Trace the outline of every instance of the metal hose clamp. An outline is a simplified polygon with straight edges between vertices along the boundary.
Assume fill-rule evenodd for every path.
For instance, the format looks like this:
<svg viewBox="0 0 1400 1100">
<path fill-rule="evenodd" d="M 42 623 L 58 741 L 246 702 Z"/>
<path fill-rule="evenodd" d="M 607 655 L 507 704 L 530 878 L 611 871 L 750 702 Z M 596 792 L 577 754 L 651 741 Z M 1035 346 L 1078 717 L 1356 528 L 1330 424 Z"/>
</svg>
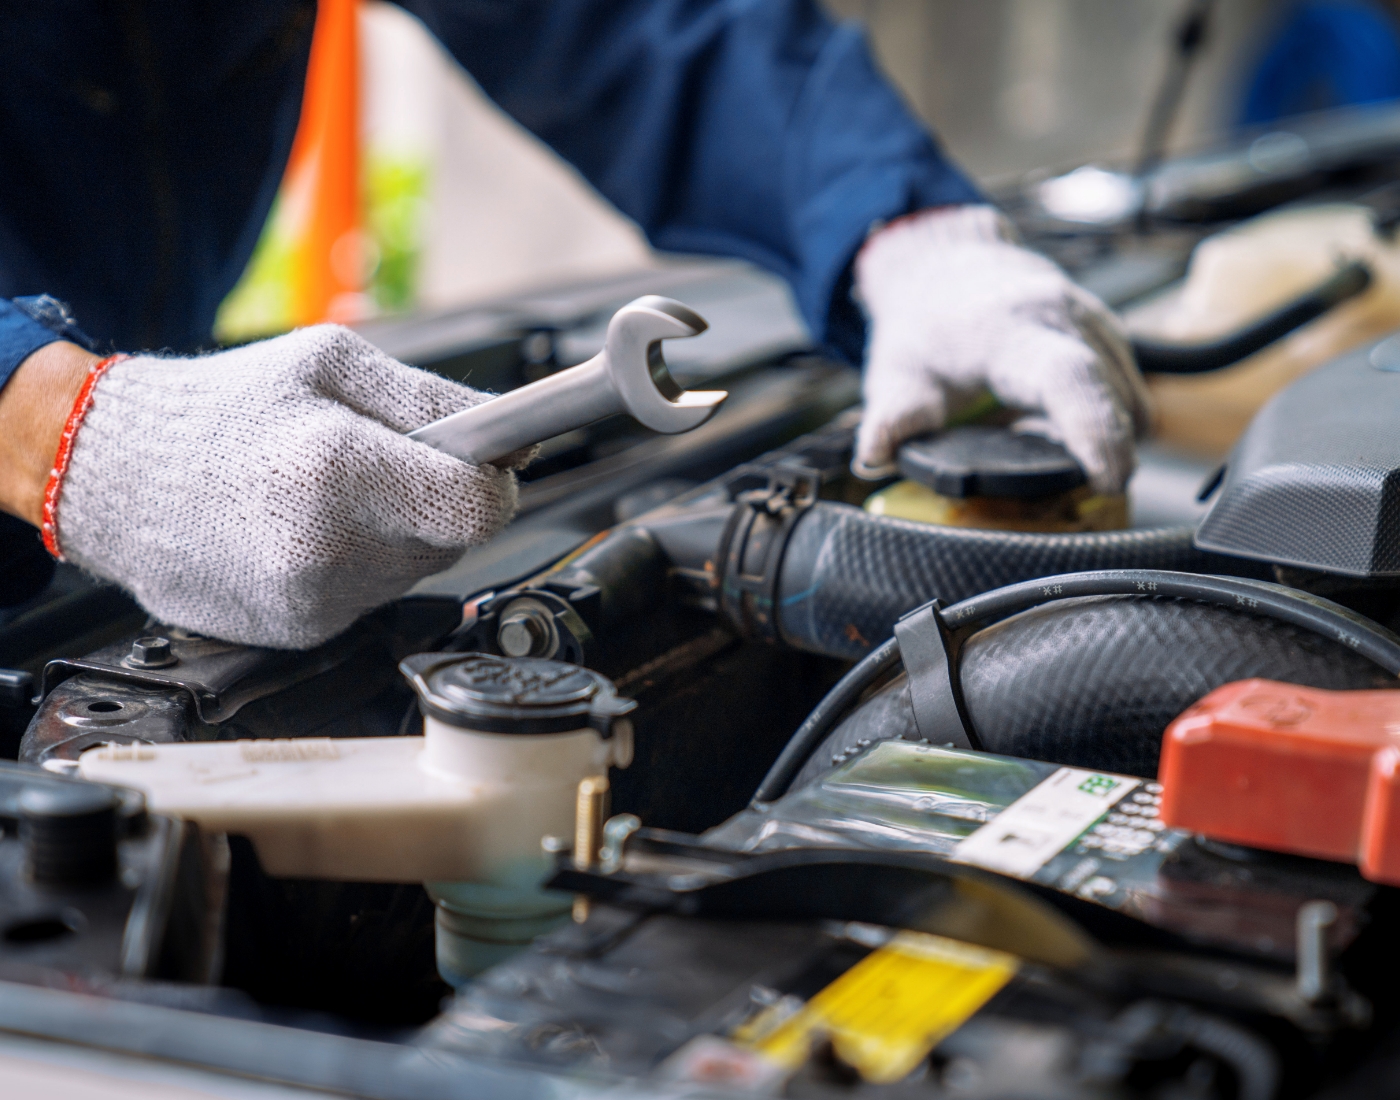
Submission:
<svg viewBox="0 0 1400 1100">
<path fill-rule="evenodd" d="M 780 465 L 771 469 L 767 487 L 740 493 L 721 538 L 717 560 L 719 567 L 719 606 L 721 614 L 741 635 L 775 643 L 779 640 L 777 613 L 779 574 L 786 547 L 797 522 L 816 502 L 821 484 L 821 474 L 805 466 Z"/>
</svg>

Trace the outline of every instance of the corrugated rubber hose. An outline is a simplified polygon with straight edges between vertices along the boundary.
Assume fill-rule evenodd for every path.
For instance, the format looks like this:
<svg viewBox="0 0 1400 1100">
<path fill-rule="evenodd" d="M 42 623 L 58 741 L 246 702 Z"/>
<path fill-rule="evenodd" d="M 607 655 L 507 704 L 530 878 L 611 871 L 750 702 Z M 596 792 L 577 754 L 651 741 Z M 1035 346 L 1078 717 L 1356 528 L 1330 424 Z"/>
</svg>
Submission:
<svg viewBox="0 0 1400 1100">
<path fill-rule="evenodd" d="M 1132 568 L 1258 577 L 1270 576 L 1269 566 L 1198 550 L 1192 545 L 1192 527 L 1077 534 L 1028 534 L 945 527 L 872 516 L 855 507 L 819 501 L 797 520 L 783 554 L 777 592 L 777 623 L 782 640 L 793 647 L 856 660 L 890 636 L 896 619 L 934 597 L 949 604 L 1014 583 L 1070 572 Z"/>
<path fill-rule="evenodd" d="M 1155 774 L 1162 733 L 1171 720 L 1209 691 L 1235 680 L 1260 677 L 1334 690 L 1400 687 L 1400 639 L 1330 602 L 1255 581 L 1250 587 L 1278 605 L 1252 610 L 1164 595 L 1090 595 L 1056 600 L 1016 613 L 972 634 L 962 646 L 959 667 L 963 704 L 982 749 L 1001 754 L 1149 776 Z M 794 736 L 754 799 L 766 802 L 821 775 L 878 741 L 896 738 L 921 741 L 904 673 L 884 684 L 838 724 L 839 714 L 898 665 L 893 641 L 870 654 L 832 692 Z M 994 605 L 998 592 L 962 604 L 971 620 L 980 617 L 976 604 Z M 1183 578 L 1183 583 L 1226 588 L 1214 578 Z M 1340 629 L 1352 635 L 1350 645 L 1332 638 Z M 958 622 L 958 606 L 944 612 L 945 621 Z"/>
</svg>

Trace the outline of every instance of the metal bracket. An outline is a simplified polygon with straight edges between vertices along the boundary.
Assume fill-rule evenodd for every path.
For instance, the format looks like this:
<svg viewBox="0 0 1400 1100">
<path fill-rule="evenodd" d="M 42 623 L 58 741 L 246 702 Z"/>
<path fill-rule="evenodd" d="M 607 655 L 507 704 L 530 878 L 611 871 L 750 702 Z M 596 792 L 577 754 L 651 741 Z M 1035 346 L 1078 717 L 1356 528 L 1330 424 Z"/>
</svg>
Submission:
<svg viewBox="0 0 1400 1100">
<path fill-rule="evenodd" d="M 942 615 L 943 601 L 935 599 L 899 619 L 894 626 L 903 664 L 908 675 L 908 686 L 916 725 L 921 736 L 928 742 L 981 751 L 981 744 L 967 715 L 962 693 L 959 671 L 961 640 L 947 625 Z"/>
<path fill-rule="evenodd" d="M 368 626 L 360 626 L 310 652 L 286 651 L 239 645 L 188 635 L 155 624 L 141 633 L 168 635 L 176 659 L 168 669 L 140 669 L 123 663 L 131 648 L 131 639 L 108 645 L 83 658 L 61 658 L 49 661 L 42 671 L 40 695 L 46 698 L 55 688 L 70 678 L 85 673 L 156 690 L 171 689 L 187 694 L 201 721 L 212 724 L 223 723 L 248 703 L 280 691 L 336 667 L 371 639 Z"/>
<path fill-rule="evenodd" d="M 594 636 L 580 609 L 595 610 L 600 591 L 592 585 L 563 586 L 551 584 L 547 586 L 513 588 L 495 595 L 480 605 L 476 621 L 461 636 L 462 647 L 495 654 L 538 657 L 585 665 Z M 530 628 L 530 633 L 517 638 L 515 647 L 507 649 L 501 637 L 502 626 L 510 619 L 518 619 L 517 626 Z"/>
<path fill-rule="evenodd" d="M 769 471 L 767 488 L 741 492 L 721 538 L 717 559 L 721 566 L 719 602 L 721 613 L 741 634 L 772 643 L 779 640 L 776 610 L 780 569 L 787 544 L 799 519 L 817 501 L 822 475 L 806 466 L 780 465 Z"/>
</svg>

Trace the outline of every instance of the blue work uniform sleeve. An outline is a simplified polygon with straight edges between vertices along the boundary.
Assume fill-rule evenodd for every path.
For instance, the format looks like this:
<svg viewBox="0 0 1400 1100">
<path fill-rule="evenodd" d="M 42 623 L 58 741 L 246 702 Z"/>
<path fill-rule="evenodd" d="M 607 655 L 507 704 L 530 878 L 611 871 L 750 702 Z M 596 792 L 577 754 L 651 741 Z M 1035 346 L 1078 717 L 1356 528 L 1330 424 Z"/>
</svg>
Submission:
<svg viewBox="0 0 1400 1100">
<path fill-rule="evenodd" d="M 30 313 L 10 301 L 0 299 L 0 389 L 30 354 L 47 345 L 63 338 L 60 334 L 36 320 Z"/>
<path fill-rule="evenodd" d="M 77 325 L 62 302 L 46 295 L 9 300 L 0 299 L 0 391 L 29 354 L 59 340 L 70 340 L 92 350 L 92 343 Z M 44 548 L 36 528 L 12 516 L 0 514 L 0 609 L 12 607 L 25 601 L 41 590 L 53 574 L 54 562 Z"/>
<path fill-rule="evenodd" d="M 872 224 L 925 207 L 983 200 L 874 66 L 863 32 L 851 24 L 834 24 L 812 0 L 399 0 L 426 23 L 495 102 L 570 162 L 661 249 L 744 257 L 788 279 L 814 335 L 858 362 L 864 342 L 863 322 L 850 297 L 850 263 Z"/>
<path fill-rule="evenodd" d="M 1387 5 L 1369 0 L 1315 0 L 1293 6 L 1254 70 L 1241 111 L 1241 125 L 1258 126 L 1297 114 L 1400 98 L 1400 27 Z"/>
<path fill-rule="evenodd" d="M 53 564 L 40 542 L 37 529 L 9 515 L 0 514 L 0 609 L 11 607 L 24 601 L 42 588 L 52 574 Z M 8 301 L 0 298 L 0 390 L 24 360 L 34 351 L 61 338 L 58 334 L 38 322 L 22 309 Z"/>
<path fill-rule="evenodd" d="M 10 300 L 0 299 L 0 389 L 4 388 L 10 377 L 30 354 L 51 343 L 63 340 L 75 343 L 90 351 L 95 351 L 97 345 L 81 328 L 64 302 L 46 294 L 14 298 Z"/>
</svg>

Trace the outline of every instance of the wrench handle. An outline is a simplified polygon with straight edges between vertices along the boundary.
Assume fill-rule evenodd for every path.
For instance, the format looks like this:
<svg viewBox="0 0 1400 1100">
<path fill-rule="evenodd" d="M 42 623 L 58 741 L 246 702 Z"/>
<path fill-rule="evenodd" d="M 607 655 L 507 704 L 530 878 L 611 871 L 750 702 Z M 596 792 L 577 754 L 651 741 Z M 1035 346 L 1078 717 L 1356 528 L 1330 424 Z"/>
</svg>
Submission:
<svg viewBox="0 0 1400 1100">
<path fill-rule="evenodd" d="M 607 382 L 606 351 L 585 362 L 496 397 L 410 432 L 409 437 L 474 465 L 489 463 L 521 449 L 625 410 L 621 398 Z"/>
</svg>

